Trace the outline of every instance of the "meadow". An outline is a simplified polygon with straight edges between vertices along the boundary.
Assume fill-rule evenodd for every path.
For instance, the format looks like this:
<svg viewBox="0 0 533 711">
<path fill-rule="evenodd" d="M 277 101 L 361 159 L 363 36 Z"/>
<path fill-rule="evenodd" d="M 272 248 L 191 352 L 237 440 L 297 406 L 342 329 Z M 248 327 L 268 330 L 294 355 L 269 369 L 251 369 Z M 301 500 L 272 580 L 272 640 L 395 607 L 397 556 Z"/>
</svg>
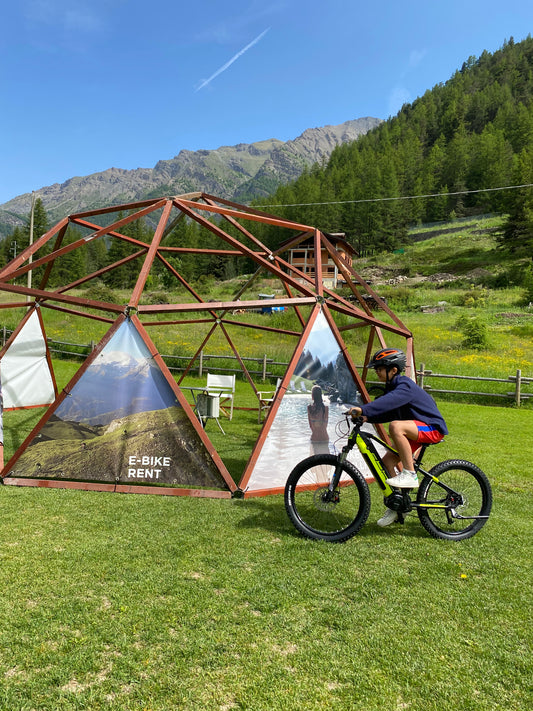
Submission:
<svg viewBox="0 0 533 711">
<path fill-rule="evenodd" d="M 381 529 L 375 524 L 383 510 L 379 489 L 372 485 L 372 514 L 360 533 L 344 545 L 311 542 L 299 536 L 290 524 L 280 496 L 229 500 L 129 495 L 5 486 L 0 488 L 0 585 L 4 602 L 0 609 L 0 711 L 142 710 L 293 711 L 337 710 L 396 711 L 423 707 L 431 711 L 524 711 L 533 705 L 532 559 L 533 505 L 529 490 L 533 409 L 529 401 L 520 408 L 438 399 L 452 434 L 427 454 L 427 464 L 458 456 L 475 462 L 489 475 L 495 502 L 490 520 L 476 537 L 457 543 L 432 540 L 412 514 L 404 524 Z M 493 258 L 493 238 L 468 234 L 463 247 L 472 254 L 460 262 L 461 243 L 452 250 L 466 279 L 463 283 L 424 281 L 380 287 L 397 313 L 414 333 L 417 361 L 442 372 L 509 376 L 517 367 L 533 377 L 532 315 L 524 302 L 524 289 L 514 283 L 496 289 L 472 281 L 472 259 L 484 260 L 492 279 L 511 267 Z M 238 409 L 231 424 L 225 419 L 226 438 L 213 427 L 209 434 L 236 479 L 259 429 L 256 413 Z M 360 267 L 416 274 L 443 248 L 439 237 L 407 248 L 403 254 L 366 259 Z M 5 457 L 13 453 L 41 415 L 40 410 L 5 413 Z M 484 348 L 466 348 L 457 321 L 463 314 L 486 323 L 489 341 Z M 49 336 L 81 343 L 97 337 L 99 327 L 74 328 L 69 316 L 59 315 Z M 273 346 L 260 331 L 257 338 L 242 340 L 249 352 L 284 360 L 291 347 L 279 341 Z M 191 352 L 195 326 L 165 337 L 176 354 Z M 59 387 L 63 387 L 79 366 L 69 361 L 55 361 Z M 238 383 L 238 403 L 244 405 L 254 402 L 243 380 Z M 446 300 L 444 310 L 429 315 L 419 308 Z"/>
<path fill-rule="evenodd" d="M 424 708 L 438 710 L 529 710 L 533 701 L 533 635 L 529 612 L 532 602 L 532 498 L 529 491 L 532 411 L 507 408 L 441 403 L 452 432 L 430 461 L 457 456 L 476 461 L 491 478 L 495 502 L 490 520 L 476 537 L 459 543 L 436 541 L 427 535 L 413 514 L 405 523 L 380 530 L 375 523 L 383 507 L 374 485 L 371 517 L 359 535 L 342 546 L 301 539 L 288 521 L 281 496 L 247 500 L 218 500 L 1 487 L 0 578 L 3 602 L 0 608 L 0 709 L 45 711 L 94 709 L 167 711 L 171 709 L 249 709 L 254 711 L 336 709 L 390 710 Z"/>
<path fill-rule="evenodd" d="M 503 225 L 502 217 L 481 217 L 456 221 L 431 228 L 416 228 L 410 233 L 415 240 L 421 231 L 425 239 L 410 243 L 394 253 L 381 253 L 368 257 L 355 258 L 354 267 L 388 303 L 394 312 L 413 333 L 418 364 L 424 363 L 435 372 L 485 376 L 512 375 L 520 367 L 525 375 L 533 376 L 533 276 L 530 254 L 508 253 L 499 247 L 497 230 Z M 243 357 L 261 358 L 265 355 L 274 362 L 288 362 L 297 342 L 289 336 L 272 336 L 271 332 L 229 325 L 227 329 Z M 148 326 L 148 331 L 162 354 L 192 356 L 212 325 L 194 322 L 193 315 L 184 324 L 168 327 Z M 108 329 L 108 325 L 60 312 L 43 309 L 49 339 L 85 344 L 99 341 Z M 218 282 L 210 277 L 203 277 L 193 286 L 206 301 L 230 301 L 251 276 L 243 275 L 230 280 Z M 295 313 L 284 312 L 266 316 L 258 314 L 238 314 L 230 317 L 233 322 L 250 322 L 292 330 L 302 330 Z M 130 295 L 128 291 L 112 291 L 101 283 L 71 292 L 77 296 L 127 304 Z M 141 303 L 171 303 L 192 300 L 187 290 L 168 291 L 153 285 L 142 297 Z M 356 360 L 364 350 L 366 338 L 361 329 L 343 330 L 343 335 Z M 264 275 L 255 281 L 249 296 L 255 299 L 260 292 L 284 294 L 280 284 Z M 231 349 L 219 331 L 205 349 L 209 354 L 233 356 Z M 14 329 L 24 312 L 23 308 L 11 311 L 2 310 L 2 326 Z M 472 322 L 484 332 L 485 338 L 470 347 L 465 331 Z M 349 322 L 344 316 L 335 313 L 337 324 L 342 327 Z M 284 372 L 282 368 L 272 367 L 273 380 Z M 16 300 L 8 294 L 1 294 L 2 301 Z M 389 344 L 396 345 L 394 336 L 388 336 Z M 390 320 L 378 311 L 376 317 Z"/>
</svg>

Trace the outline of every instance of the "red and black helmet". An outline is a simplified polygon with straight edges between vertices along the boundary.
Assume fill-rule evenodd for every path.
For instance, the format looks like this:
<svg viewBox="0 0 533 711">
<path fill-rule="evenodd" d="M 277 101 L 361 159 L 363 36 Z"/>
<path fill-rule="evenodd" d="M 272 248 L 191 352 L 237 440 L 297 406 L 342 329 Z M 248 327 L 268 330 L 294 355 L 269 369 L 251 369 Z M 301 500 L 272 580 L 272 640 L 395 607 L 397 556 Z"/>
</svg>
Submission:
<svg viewBox="0 0 533 711">
<path fill-rule="evenodd" d="M 401 350 L 393 348 L 384 348 L 375 353 L 367 366 L 369 368 L 385 367 L 387 370 L 393 367 L 397 367 L 399 372 L 402 372 L 406 366 L 406 354 Z"/>
</svg>

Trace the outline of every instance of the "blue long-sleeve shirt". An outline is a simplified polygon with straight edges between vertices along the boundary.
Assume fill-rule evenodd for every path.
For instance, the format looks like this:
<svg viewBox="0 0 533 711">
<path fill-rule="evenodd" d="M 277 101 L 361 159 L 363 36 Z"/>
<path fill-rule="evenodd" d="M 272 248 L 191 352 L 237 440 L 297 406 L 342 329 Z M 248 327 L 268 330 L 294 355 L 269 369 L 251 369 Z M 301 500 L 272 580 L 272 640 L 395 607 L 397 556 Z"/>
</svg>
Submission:
<svg viewBox="0 0 533 711">
<path fill-rule="evenodd" d="M 369 422 L 378 423 L 389 422 L 393 420 L 418 420 L 436 428 L 444 435 L 449 433 L 444 419 L 438 409 L 435 402 L 431 396 L 407 376 L 397 375 L 385 387 L 385 393 L 375 400 L 362 406 L 362 414 L 367 417 Z"/>
</svg>

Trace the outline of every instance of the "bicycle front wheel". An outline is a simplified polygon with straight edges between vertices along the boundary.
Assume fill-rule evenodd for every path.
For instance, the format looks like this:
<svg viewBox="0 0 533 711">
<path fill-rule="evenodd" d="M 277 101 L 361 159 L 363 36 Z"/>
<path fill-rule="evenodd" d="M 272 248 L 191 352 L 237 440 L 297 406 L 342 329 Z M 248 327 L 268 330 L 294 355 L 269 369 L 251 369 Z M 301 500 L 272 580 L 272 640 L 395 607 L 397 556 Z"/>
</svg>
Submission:
<svg viewBox="0 0 533 711">
<path fill-rule="evenodd" d="M 464 460 L 447 460 L 436 465 L 428 472 L 456 493 L 451 493 L 427 476 L 423 480 L 418 491 L 417 499 L 419 520 L 432 537 L 449 540 L 462 540 L 475 535 L 485 524 L 492 508 L 492 491 L 487 477 L 476 465 Z"/>
<path fill-rule="evenodd" d="M 289 475 L 285 488 L 285 506 L 290 519 L 299 532 L 308 538 L 324 540 L 331 542 L 343 542 L 355 535 L 367 520 L 370 509 L 370 494 L 368 485 L 362 474 L 349 461 L 341 464 L 342 472 L 338 485 L 333 493 L 329 491 L 329 485 L 338 464 L 338 457 L 328 454 L 318 454 L 310 457 L 300 462 Z"/>
</svg>

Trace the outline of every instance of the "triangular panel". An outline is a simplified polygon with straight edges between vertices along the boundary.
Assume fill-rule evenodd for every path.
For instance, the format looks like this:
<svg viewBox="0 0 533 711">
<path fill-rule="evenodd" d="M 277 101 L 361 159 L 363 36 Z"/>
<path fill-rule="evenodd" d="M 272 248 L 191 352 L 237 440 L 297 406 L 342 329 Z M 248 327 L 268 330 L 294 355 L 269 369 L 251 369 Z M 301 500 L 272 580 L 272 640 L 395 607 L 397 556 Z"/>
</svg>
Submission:
<svg viewBox="0 0 533 711">
<path fill-rule="evenodd" d="M 353 367 L 347 360 L 341 345 L 321 309 L 311 329 L 302 336 L 305 340 L 301 354 L 291 374 L 289 383 L 271 423 L 266 419 L 265 430 L 270 425 L 266 439 L 260 438 L 241 484 L 247 496 L 283 491 L 288 474 L 298 462 L 311 455 L 321 453 L 337 453 L 346 442 L 348 430 L 344 413 L 348 407 L 363 403 L 353 373 Z M 357 449 L 350 453 L 350 459 L 365 475 L 368 469 Z"/>
<path fill-rule="evenodd" d="M 24 445 L 22 454 L 6 467 L 8 477 L 114 484 L 118 487 L 144 486 L 228 489 L 228 485 L 206 448 L 206 444 L 192 421 L 194 415 L 184 400 L 180 402 L 178 387 L 161 369 L 132 321 L 121 317 L 110 338 L 61 396 Z"/>
<path fill-rule="evenodd" d="M 195 192 L 69 214 L 0 269 L 0 294 L 9 293 L 9 302 L 1 308 L 23 309 L 25 316 L 0 356 L 6 408 L 47 404 L 52 398 L 45 362 L 50 363 L 42 324 L 58 312 L 112 327 L 7 464 L 5 483 L 31 485 L 222 496 L 245 491 L 253 495 L 281 490 L 292 466 L 312 451 L 341 447 L 335 425 L 342 420 L 342 407 L 368 397 L 365 387 L 367 368 L 360 378 L 340 333 L 358 328 L 357 348 L 367 338 L 366 363 L 375 337 L 385 346 L 385 332 L 405 339 L 408 358 L 407 375 L 415 376 L 412 335 L 385 303 L 353 269 L 351 245 L 308 225 L 295 222 L 201 192 Z M 220 369 L 241 372 L 257 399 L 235 403 L 235 417 L 225 437 L 231 450 L 231 428 L 238 428 L 256 403 L 259 421 L 269 411 L 238 488 L 182 393 L 197 366 L 201 374 L 204 349 L 222 343 L 222 352 L 237 361 Z M 296 340 L 297 346 L 272 402 L 262 400 L 258 378 L 266 381 L 267 347 L 263 352 L 263 374 L 248 366 L 259 354 L 256 347 L 244 358 L 242 328 L 261 339 L 268 334 L 286 339 L 281 351 L 287 354 Z M 329 416 L 321 439 L 312 439 L 307 409 L 313 387 L 320 385 Z M 214 273 L 240 276 L 233 292 L 222 291 L 224 300 L 214 302 L 207 274 Z M 183 353 L 168 353 L 169 333 L 193 334 Z M 186 357 L 177 385 L 162 358 L 182 358 Z M 344 282 L 347 293 L 341 292 L 330 283 L 332 272 Z M 27 327 L 32 331 L 18 354 L 19 337 Z M 253 233 L 257 224 L 268 238 L 265 242 Z M 288 312 L 288 319 L 269 318 L 282 309 Z M 12 376 L 10 359 L 17 355 L 17 372 Z M 279 375 L 277 368 L 267 375 L 271 381 Z M 118 287 L 102 290 L 101 281 Z M 102 330 L 96 327 L 94 340 L 101 338 Z M 78 267 L 83 264 L 91 266 L 85 274 Z M 130 289 L 128 301 L 123 301 L 124 289 Z M 155 285 L 169 291 L 153 292 Z"/>
<path fill-rule="evenodd" d="M 33 308 L 26 316 L 8 344 L 0 360 L 0 372 L 4 406 L 5 410 L 21 408 L 38 407 L 53 403 L 57 394 L 54 380 L 51 370 L 48 349 L 38 308 Z"/>
</svg>

